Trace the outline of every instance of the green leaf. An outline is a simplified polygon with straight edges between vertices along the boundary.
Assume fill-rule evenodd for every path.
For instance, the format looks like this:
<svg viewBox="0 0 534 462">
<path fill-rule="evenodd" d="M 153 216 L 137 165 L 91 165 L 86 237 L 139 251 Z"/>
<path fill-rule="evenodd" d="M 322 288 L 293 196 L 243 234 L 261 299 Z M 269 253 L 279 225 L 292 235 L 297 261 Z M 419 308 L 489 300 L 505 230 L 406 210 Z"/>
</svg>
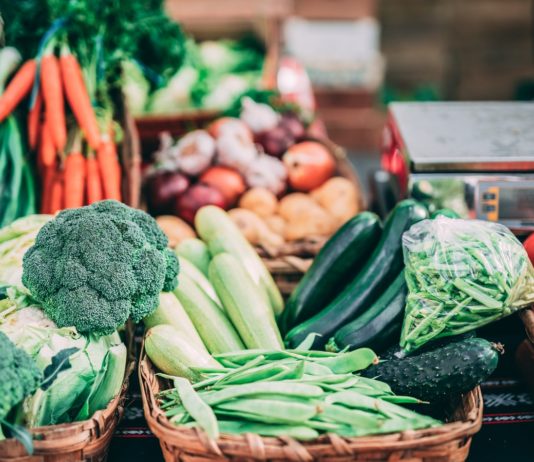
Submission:
<svg viewBox="0 0 534 462">
<path fill-rule="evenodd" d="M 53 357 L 50 364 L 43 370 L 44 377 L 40 388 L 45 391 L 50 387 L 59 374 L 59 373 L 72 367 L 69 358 L 74 354 L 79 351 L 79 348 L 71 347 L 62 350 Z"/>
<path fill-rule="evenodd" d="M 10 430 L 10 436 L 18 440 L 23 446 L 28 454 L 29 455 L 33 455 L 33 440 L 32 435 L 27 428 L 20 425 L 12 424 L 0 418 L 0 423 Z"/>
</svg>

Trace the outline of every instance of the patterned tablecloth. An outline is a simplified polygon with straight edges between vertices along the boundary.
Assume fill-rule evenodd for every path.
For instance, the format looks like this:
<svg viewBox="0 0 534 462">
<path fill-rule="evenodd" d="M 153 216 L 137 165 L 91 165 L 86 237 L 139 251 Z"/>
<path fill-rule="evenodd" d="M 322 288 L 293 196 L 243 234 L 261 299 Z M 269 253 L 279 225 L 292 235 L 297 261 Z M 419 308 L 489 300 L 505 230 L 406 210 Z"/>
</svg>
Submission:
<svg viewBox="0 0 534 462">
<path fill-rule="evenodd" d="M 534 461 L 533 439 L 534 435 L 534 395 L 529 392 L 526 386 L 519 376 L 515 361 L 515 351 L 524 337 L 524 332 L 518 317 L 512 317 L 480 331 L 479 335 L 490 340 L 502 342 L 505 346 L 506 352 L 502 357 L 498 369 L 490 379 L 483 384 L 483 390 L 485 410 L 482 430 L 473 438 L 469 462 L 490 462 L 497 461 L 530 462 Z M 158 441 L 148 429 L 143 415 L 141 399 L 136 373 L 134 374 L 124 417 L 115 434 L 111 445 L 108 462 L 164 462 Z"/>
</svg>

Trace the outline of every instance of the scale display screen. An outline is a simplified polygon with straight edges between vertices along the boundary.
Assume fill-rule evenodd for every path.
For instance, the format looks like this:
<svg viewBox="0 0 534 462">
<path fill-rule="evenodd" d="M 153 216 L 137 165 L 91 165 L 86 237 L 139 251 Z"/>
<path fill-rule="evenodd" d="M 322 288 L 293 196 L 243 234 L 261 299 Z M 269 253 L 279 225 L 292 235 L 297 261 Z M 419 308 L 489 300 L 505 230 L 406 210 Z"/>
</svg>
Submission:
<svg viewBox="0 0 534 462">
<path fill-rule="evenodd" d="M 505 220 L 530 219 L 534 219 L 534 189 L 530 188 L 501 188 L 499 190 L 499 218 Z"/>
</svg>

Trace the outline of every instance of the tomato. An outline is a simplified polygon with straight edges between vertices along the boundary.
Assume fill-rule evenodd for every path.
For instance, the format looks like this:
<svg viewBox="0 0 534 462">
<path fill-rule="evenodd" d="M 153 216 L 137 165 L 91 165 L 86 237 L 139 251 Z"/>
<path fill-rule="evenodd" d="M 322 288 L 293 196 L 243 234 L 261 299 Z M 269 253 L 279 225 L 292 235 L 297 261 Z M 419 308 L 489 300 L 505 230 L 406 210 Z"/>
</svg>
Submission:
<svg viewBox="0 0 534 462">
<path fill-rule="evenodd" d="M 526 239 L 524 243 L 524 247 L 526 250 L 529 258 L 532 263 L 534 264 L 534 233 L 533 233 Z"/>
</svg>

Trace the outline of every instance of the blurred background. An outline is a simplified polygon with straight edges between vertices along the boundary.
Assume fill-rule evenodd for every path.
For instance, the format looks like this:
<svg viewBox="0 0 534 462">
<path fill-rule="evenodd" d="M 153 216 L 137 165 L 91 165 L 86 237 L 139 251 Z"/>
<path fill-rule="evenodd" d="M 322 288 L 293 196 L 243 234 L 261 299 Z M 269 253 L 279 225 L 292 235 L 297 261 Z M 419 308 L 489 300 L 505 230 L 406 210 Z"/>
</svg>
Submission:
<svg viewBox="0 0 534 462">
<path fill-rule="evenodd" d="M 391 101 L 464 100 L 529 100 L 534 97 L 533 2 L 529 0 L 394 0 L 269 0 L 166 0 L 167 11 L 198 39 L 228 37 L 238 38 L 253 33 L 263 41 L 268 56 L 274 60 L 284 56 L 294 56 L 305 69 L 313 86 L 317 109 L 333 141 L 350 149 L 351 155 L 368 157 L 379 149 L 386 104 Z"/>
</svg>

